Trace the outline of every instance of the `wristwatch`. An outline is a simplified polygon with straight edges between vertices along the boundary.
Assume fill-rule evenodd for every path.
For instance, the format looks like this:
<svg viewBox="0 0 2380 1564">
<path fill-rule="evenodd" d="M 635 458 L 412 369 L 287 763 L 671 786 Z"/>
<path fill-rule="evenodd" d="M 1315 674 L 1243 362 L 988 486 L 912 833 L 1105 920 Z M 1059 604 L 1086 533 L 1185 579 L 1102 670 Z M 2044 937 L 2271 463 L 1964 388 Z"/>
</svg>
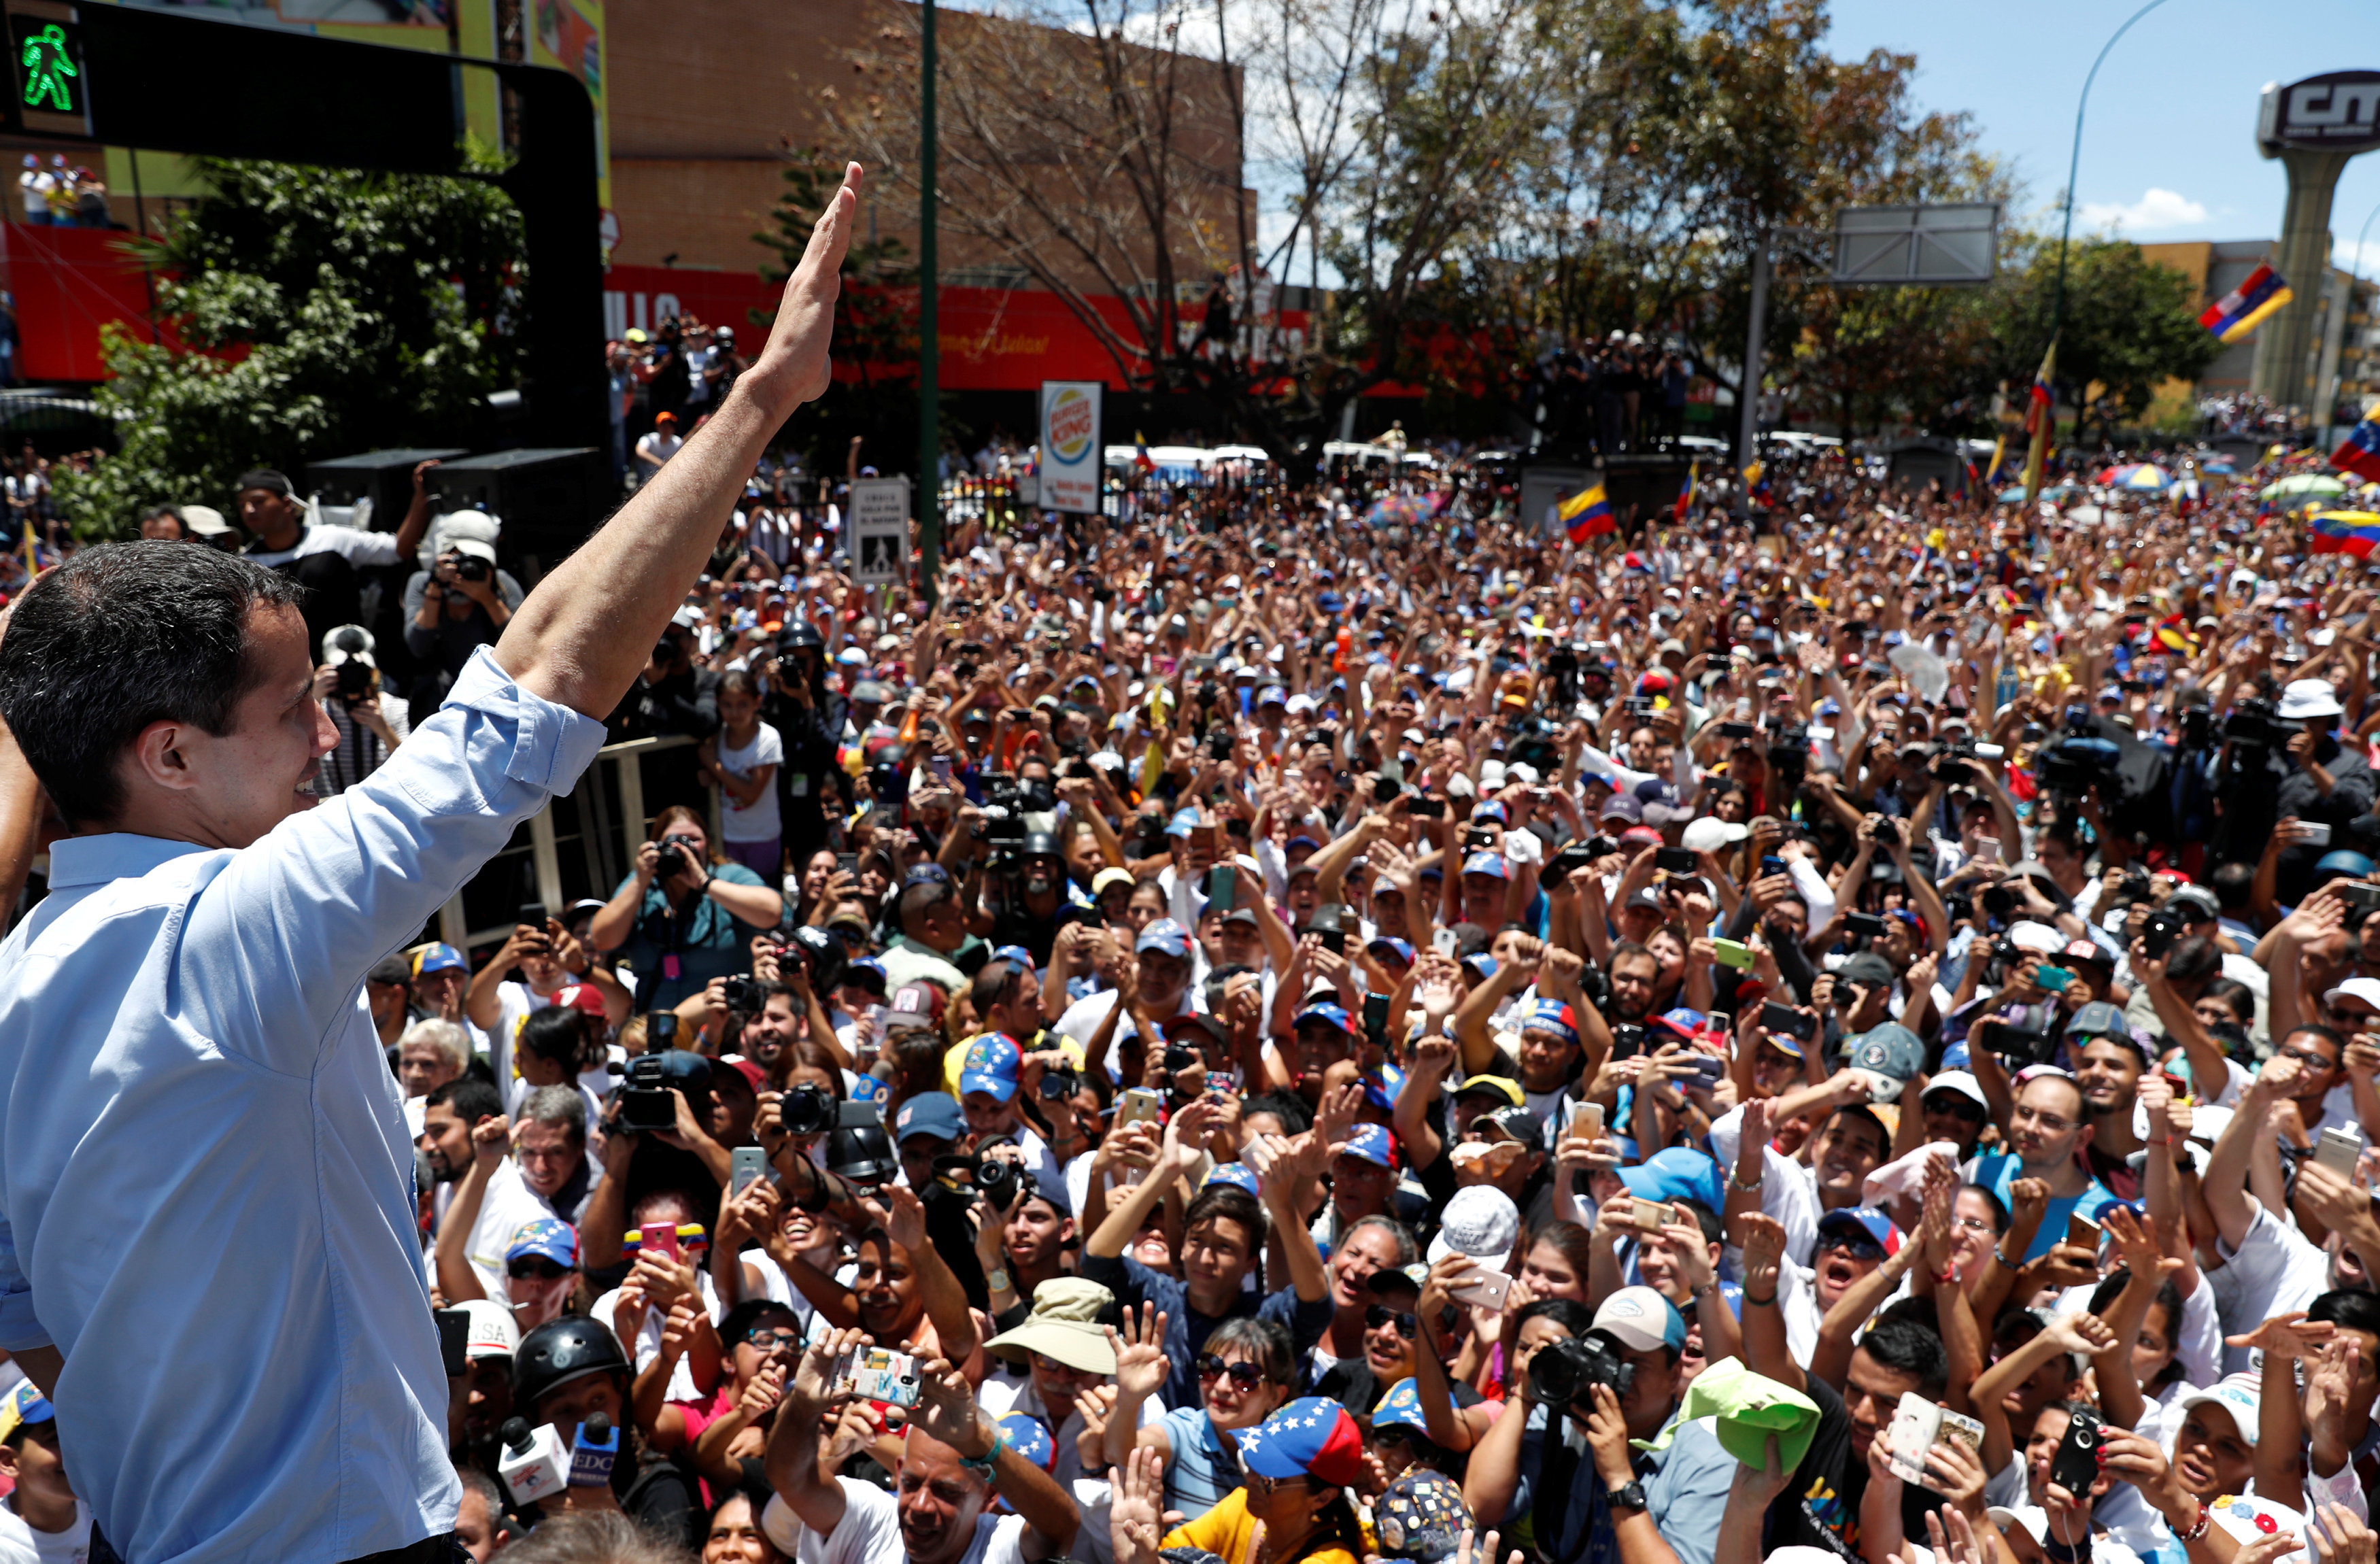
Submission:
<svg viewBox="0 0 2380 1564">
<path fill-rule="evenodd" d="M 985 1279 L 988 1291 L 994 1295 L 1011 1291 L 1012 1279 L 1009 1273 L 1004 1267 L 987 1273 Z"/>
<path fill-rule="evenodd" d="M 1614 1510 L 1643 1511 L 1647 1508 L 1645 1490 L 1642 1481 L 1633 1480 L 1624 1485 L 1609 1488 L 1606 1493 L 1607 1505 Z"/>
</svg>

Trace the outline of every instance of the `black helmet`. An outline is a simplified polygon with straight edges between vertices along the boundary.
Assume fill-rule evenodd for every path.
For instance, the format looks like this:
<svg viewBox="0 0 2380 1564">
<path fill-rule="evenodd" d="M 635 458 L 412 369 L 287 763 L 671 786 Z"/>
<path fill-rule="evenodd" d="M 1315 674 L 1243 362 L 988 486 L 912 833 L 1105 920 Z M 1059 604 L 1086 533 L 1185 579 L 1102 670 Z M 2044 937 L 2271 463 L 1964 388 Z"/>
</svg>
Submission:
<svg viewBox="0 0 2380 1564">
<path fill-rule="evenodd" d="M 1024 840 L 1021 855 L 1022 858 L 1045 857 L 1057 858 L 1061 856 L 1057 839 L 1051 832 L 1035 831 L 1027 834 Z"/>
<path fill-rule="evenodd" d="M 848 949 L 841 939 L 824 928 L 804 924 L 795 929 L 790 943 L 801 951 L 808 970 L 808 976 L 813 989 L 822 994 L 839 985 L 848 959 Z"/>
<path fill-rule="evenodd" d="M 634 1371 L 612 1330 L 587 1316 L 565 1315 L 535 1328 L 523 1337 L 514 1355 L 513 1384 L 516 1408 L 532 1416 L 539 1399 L 557 1387 L 597 1373 L 617 1374 L 624 1390 Z"/>
<path fill-rule="evenodd" d="M 829 1134 L 826 1150 L 826 1167 L 839 1176 L 856 1182 L 871 1183 L 892 1179 L 899 1173 L 900 1166 L 883 1127 L 880 1124 L 837 1128 Z"/>
<path fill-rule="evenodd" d="M 823 651 L 825 644 L 821 633 L 814 626 L 806 622 L 798 621 L 782 629 L 778 641 L 778 649 L 781 656 L 789 654 L 795 649 L 808 648 Z"/>
</svg>

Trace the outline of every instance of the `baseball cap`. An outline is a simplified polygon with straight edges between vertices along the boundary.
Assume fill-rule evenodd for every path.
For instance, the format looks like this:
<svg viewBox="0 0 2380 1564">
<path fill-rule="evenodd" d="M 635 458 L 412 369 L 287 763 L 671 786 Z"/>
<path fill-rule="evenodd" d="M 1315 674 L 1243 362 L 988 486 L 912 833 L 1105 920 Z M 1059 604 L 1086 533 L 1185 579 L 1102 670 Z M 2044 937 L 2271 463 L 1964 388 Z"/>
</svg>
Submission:
<svg viewBox="0 0 2380 1564">
<path fill-rule="evenodd" d="M 456 1304 L 468 1315 L 466 1356 L 472 1361 L 512 1357 L 516 1352 L 521 1334 L 509 1308 L 490 1299 L 478 1298 Z"/>
<path fill-rule="evenodd" d="M 1891 966 L 1884 958 L 1870 952 L 1861 952 L 1845 960 L 1835 974 L 1840 980 L 1869 988 L 1890 988 L 1896 979 Z"/>
<path fill-rule="evenodd" d="M 2240 1437 L 2252 1446 L 2257 1443 L 2261 1403 L 2260 1390 L 2246 1374 L 2228 1377 L 2210 1388 L 2193 1391 L 2182 1398 L 2179 1409 L 2185 1413 L 2194 1406 L 2210 1405 L 2222 1408 L 2230 1414 Z"/>
<path fill-rule="evenodd" d="M 1709 1155 L 1688 1147 L 1668 1147 L 1641 1164 L 1621 1167 L 1618 1171 L 1624 1186 L 1636 1197 L 1666 1204 L 1677 1200 L 1693 1199 L 1717 1211 L 1723 1208 L 1725 1200 L 1718 1165 Z"/>
<path fill-rule="evenodd" d="M 1160 1029 L 1169 1044 L 1194 1033 L 1198 1035 L 1190 1037 L 1191 1046 L 1205 1048 L 1210 1045 L 1229 1045 L 1230 1030 L 1220 1018 L 1206 1012 L 1184 1012 L 1166 1021 Z"/>
<path fill-rule="evenodd" d="M 1483 1269 L 1502 1269 L 1519 1233 L 1520 1213 L 1511 1198 L 1491 1185 L 1482 1184 L 1459 1188 L 1444 1207 L 1440 1230 L 1428 1247 L 1427 1259 L 1432 1264 L 1451 1255 L 1463 1255 L 1479 1262 Z"/>
<path fill-rule="evenodd" d="M 934 1028 L 940 1025 L 947 1000 L 941 988 L 931 983 L 906 984 L 892 994 L 881 1021 L 885 1032 L 920 1027 Z"/>
<path fill-rule="evenodd" d="M 5 1439 L 22 1425 L 55 1422 L 55 1414 L 53 1405 L 29 1378 L 21 1381 L 4 1396 L 0 1396 L 0 1439 Z"/>
<path fill-rule="evenodd" d="M 441 942 L 434 942 L 422 948 L 416 956 L 413 974 L 418 977 L 432 973 L 448 970 L 468 970 L 465 958 L 454 946 Z"/>
<path fill-rule="evenodd" d="M 1202 1188 L 1220 1183 L 1232 1185 L 1245 1190 L 1251 1194 L 1260 1194 L 1259 1181 L 1252 1169 L 1240 1161 L 1218 1164 L 1212 1168 L 1201 1184 Z"/>
<path fill-rule="evenodd" d="M 1408 1290 L 1417 1292 L 1427 1284 L 1429 1275 L 1429 1267 L 1416 1263 L 1400 1267 L 1383 1267 L 1373 1272 L 1366 1279 L 1366 1290 L 1380 1294 Z"/>
<path fill-rule="evenodd" d="M 2068 1024 L 2067 1033 L 2070 1037 L 2107 1037 L 2130 1043 L 2131 1038 L 2131 1029 L 2121 1010 L 2107 1001 L 2093 1001 L 2081 1006 Z"/>
<path fill-rule="evenodd" d="M 1884 1211 L 1873 1206 L 1840 1208 L 1827 1212 L 1817 1223 L 1817 1231 L 1822 1238 L 1831 1231 L 1876 1245 L 1887 1258 L 1897 1254 L 1902 1241 L 1900 1231 Z"/>
<path fill-rule="evenodd" d="M 1411 943 L 1402 939 L 1385 936 L 1378 936 L 1366 942 L 1366 950 L 1376 955 L 1385 955 L 1408 964 L 1415 960 L 1415 950 Z"/>
<path fill-rule="evenodd" d="M 928 1135 L 956 1142 L 967 1133 L 961 1105 L 946 1092 L 920 1093 L 903 1101 L 895 1115 L 894 1133 L 896 1143 L 916 1135 Z"/>
<path fill-rule="evenodd" d="M 1177 921 L 1170 918 L 1160 918 L 1152 922 L 1140 932 L 1135 946 L 1136 955 L 1155 951 L 1180 959 L 1189 959 L 1192 949 L 1190 936 Z"/>
<path fill-rule="evenodd" d="M 1539 999 L 1521 1020 L 1520 1030 L 1526 1031 L 1533 1029 L 1553 1033 L 1567 1041 L 1578 1041 L 1574 1016 L 1570 1007 L 1558 1000 Z"/>
<path fill-rule="evenodd" d="M 1686 1325 L 1676 1307 L 1665 1296 L 1646 1286 L 1630 1286 L 1613 1292 L 1597 1311 L 1590 1328 L 1611 1338 L 1633 1352 L 1665 1347 L 1682 1352 L 1686 1340 Z"/>
<path fill-rule="evenodd" d="M 568 1223 L 553 1218 L 540 1218 L 523 1224 L 516 1231 L 507 1245 L 504 1257 L 507 1265 L 517 1259 L 533 1256 L 546 1258 L 566 1269 L 576 1269 L 578 1265 L 578 1243 L 576 1230 Z"/>
<path fill-rule="evenodd" d="M 1920 1099 L 1930 1098 L 1937 1092 L 1949 1092 L 1962 1097 L 1988 1111 L 1989 1105 L 1975 1077 L 1969 1071 L 1950 1069 L 1937 1073 L 1930 1078 Z"/>
<path fill-rule="evenodd" d="M 1318 1021 L 1332 1026 L 1344 1033 L 1352 1033 L 1354 1029 L 1350 1017 L 1343 1007 L 1334 1002 L 1325 1001 L 1306 1005 L 1296 1012 L 1293 1018 L 1293 1027 L 1298 1026 L 1311 1021 Z"/>
<path fill-rule="evenodd" d="M 1472 854 L 1464 862 L 1462 872 L 1465 875 L 1487 875 L 1501 879 L 1511 879 L 1511 873 L 1503 856 L 1493 852 L 1483 851 Z"/>
<path fill-rule="evenodd" d="M 1056 1447 L 1047 1424 L 1028 1412 L 1014 1410 L 996 1418 L 997 1428 L 1006 1436 L 1010 1446 L 1021 1456 L 1045 1472 L 1054 1471 Z M 1057 1359 L 1057 1353 L 1045 1354 Z"/>
<path fill-rule="evenodd" d="M 1134 877 L 1129 871 L 1116 867 L 1102 868 L 1094 878 L 1092 884 L 1092 893 L 1094 897 L 1103 894 L 1107 890 L 1119 885 L 1128 889 L 1136 883 Z"/>
<path fill-rule="evenodd" d="M 602 992 L 591 984 L 572 984 L 556 990 L 551 1000 L 553 1007 L 572 1009 L 602 1020 L 606 1014 Z"/>
<path fill-rule="evenodd" d="M 1366 1122 L 1355 1125 L 1342 1149 L 1343 1153 L 1392 1170 L 1399 1165 L 1396 1137 L 1388 1127 L 1375 1123 Z"/>
<path fill-rule="evenodd" d="M 1015 1097 L 1022 1054 L 1016 1045 L 999 1034 L 982 1034 L 970 1044 L 963 1061 L 960 1082 L 962 1094 L 983 1093 L 1004 1104 Z"/>
<path fill-rule="evenodd" d="M 2325 1005 L 2335 1007 L 2341 999 L 2355 999 L 2380 1011 L 2380 979 L 2358 976 L 2350 978 L 2325 992 L 2323 997 Z"/>
<path fill-rule="evenodd" d="M 2214 892 L 2204 886 L 2187 885 L 2177 888 L 2168 899 L 2167 906 L 2185 911 L 2192 922 L 2217 918 L 2220 915 L 2220 904 Z"/>
<path fill-rule="evenodd" d="M 1365 1448 L 1362 1431 L 1345 1407 L 1334 1400 L 1315 1397 L 1290 1401 L 1256 1428 L 1238 1435 L 1243 1461 L 1249 1471 L 1271 1479 L 1287 1479 L 1309 1475 L 1327 1486 L 1346 1486 L 1359 1480 L 1365 1469 Z"/>
<path fill-rule="evenodd" d="M 1537 1146 L 1543 1141 L 1544 1120 L 1526 1106 L 1512 1106 L 1496 1109 L 1474 1121 L 1474 1125 L 1492 1123 L 1511 1137 L 1525 1146 Z"/>
<path fill-rule="evenodd" d="M 1680 842 L 1683 847 L 1695 853 L 1711 852 L 1748 838 L 1750 829 L 1742 824 L 1724 821 L 1706 816 L 1694 818 L 1685 827 Z"/>
<path fill-rule="evenodd" d="M 1454 1094 L 1457 1098 L 1476 1094 L 1498 1097 L 1506 1106 L 1522 1106 L 1525 1101 L 1525 1094 L 1519 1082 L 1507 1077 L 1479 1074 L 1466 1078 Z"/>
<path fill-rule="evenodd" d="M 1598 813 L 1598 819 L 1623 818 L 1634 824 L 1643 821 L 1643 808 L 1636 797 L 1631 793 L 1615 792 L 1606 800 Z"/>
</svg>

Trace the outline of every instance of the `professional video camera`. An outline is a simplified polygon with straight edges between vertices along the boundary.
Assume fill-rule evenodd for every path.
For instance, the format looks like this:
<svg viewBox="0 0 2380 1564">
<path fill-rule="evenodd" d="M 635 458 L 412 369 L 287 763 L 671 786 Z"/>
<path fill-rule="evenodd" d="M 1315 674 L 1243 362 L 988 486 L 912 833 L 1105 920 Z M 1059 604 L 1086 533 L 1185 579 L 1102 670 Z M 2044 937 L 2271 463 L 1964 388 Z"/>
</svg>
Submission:
<svg viewBox="0 0 2380 1564">
<path fill-rule="evenodd" d="M 629 1060 L 618 1095 L 620 1103 L 617 1125 L 621 1130 L 635 1133 L 669 1132 L 676 1126 L 675 1107 L 662 1056 L 650 1052 Z"/>
<path fill-rule="evenodd" d="M 1608 1386 L 1617 1397 L 1624 1399 L 1632 1388 L 1635 1365 L 1626 1361 L 1609 1339 L 1591 1332 L 1585 1336 L 1556 1340 L 1546 1345 L 1532 1358 L 1528 1371 L 1532 1398 L 1548 1406 L 1565 1407 L 1586 1399 L 1593 1386 Z"/>
<path fill-rule="evenodd" d="M 2258 697 L 2244 697 L 2235 702 L 2223 725 L 2223 738 L 2236 748 L 2263 751 L 2285 748 L 2301 729 L 2300 725 L 2280 721 L 2274 702 Z"/>
<path fill-rule="evenodd" d="M 1973 785 L 1980 778 L 1975 762 L 1982 760 L 1999 760 L 2005 752 L 1999 746 L 1978 744 L 1971 736 L 1962 736 L 1943 746 L 1931 763 L 1928 772 L 1932 779 L 1947 786 Z"/>
<path fill-rule="evenodd" d="M 983 807 L 983 838 L 992 849 L 989 867 L 995 874 L 1014 868 L 1020 855 L 1026 835 L 1025 801 L 1016 778 L 1011 773 L 990 773 L 985 777 L 986 802 Z"/>
<path fill-rule="evenodd" d="M 1777 730 L 1768 748 L 1767 758 L 1768 766 L 1779 781 L 1779 792 L 1798 790 L 1804 779 L 1811 751 L 1807 726 L 1801 723 L 1786 723 Z"/>
</svg>

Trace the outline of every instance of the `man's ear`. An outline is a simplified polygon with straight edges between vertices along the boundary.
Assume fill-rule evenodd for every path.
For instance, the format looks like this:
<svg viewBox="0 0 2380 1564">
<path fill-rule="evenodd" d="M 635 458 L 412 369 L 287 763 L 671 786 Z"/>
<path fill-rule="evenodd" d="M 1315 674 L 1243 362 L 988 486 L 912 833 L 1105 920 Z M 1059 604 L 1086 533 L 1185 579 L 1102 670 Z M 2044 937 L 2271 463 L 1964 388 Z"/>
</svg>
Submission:
<svg viewBox="0 0 2380 1564">
<path fill-rule="evenodd" d="M 6 1478 L 13 1488 L 20 1473 L 21 1459 L 19 1449 L 12 1444 L 0 1443 L 0 1478 Z"/>
<path fill-rule="evenodd" d="M 162 720 L 150 724 L 136 736 L 127 756 L 119 758 L 117 764 L 130 767 L 132 782 L 186 792 L 198 785 L 188 751 L 200 730 L 189 724 Z"/>
</svg>

